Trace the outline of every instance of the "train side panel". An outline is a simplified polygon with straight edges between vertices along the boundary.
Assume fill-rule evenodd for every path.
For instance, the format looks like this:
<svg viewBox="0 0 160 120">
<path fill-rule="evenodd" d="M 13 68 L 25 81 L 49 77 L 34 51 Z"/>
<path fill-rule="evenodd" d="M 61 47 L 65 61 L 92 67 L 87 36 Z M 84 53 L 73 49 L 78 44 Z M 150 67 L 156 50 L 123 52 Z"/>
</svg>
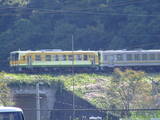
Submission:
<svg viewBox="0 0 160 120">
<path fill-rule="evenodd" d="M 62 51 L 58 52 L 50 51 L 30 51 L 26 52 L 20 51 L 16 51 L 18 52 L 12 52 L 11 55 L 10 65 L 11 67 L 28 68 L 62 68 L 66 67 L 65 68 L 74 66 L 75 67 L 95 67 L 99 65 L 98 52 L 94 51 Z M 15 59 L 15 55 L 19 56 Z"/>
<path fill-rule="evenodd" d="M 104 51 L 101 53 L 102 59 L 101 66 L 104 67 L 111 67 L 126 66 L 126 67 L 129 66 L 159 66 L 160 64 L 160 51 L 158 50 L 150 50 L 134 51 L 122 51 L 118 50 L 116 51 Z"/>
</svg>

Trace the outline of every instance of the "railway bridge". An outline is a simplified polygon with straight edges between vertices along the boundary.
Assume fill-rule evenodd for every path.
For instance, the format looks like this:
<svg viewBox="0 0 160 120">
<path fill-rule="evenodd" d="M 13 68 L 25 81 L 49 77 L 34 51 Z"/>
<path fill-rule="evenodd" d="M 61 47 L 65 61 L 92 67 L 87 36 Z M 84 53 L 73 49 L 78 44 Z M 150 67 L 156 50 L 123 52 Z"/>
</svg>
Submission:
<svg viewBox="0 0 160 120">
<path fill-rule="evenodd" d="M 69 120 L 73 119 L 73 114 L 74 112 L 76 118 L 86 120 L 90 118 L 88 117 L 95 116 L 99 116 L 103 118 L 107 117 L 106 116 L 106 114 L 104 111 L 100 111 L 93 105 L 84 99 L 83 99 L 78 96 L 74 95 L 71 91 L 66 91 L 68 90 L 64 89 L 62 84 L 56 83 L 51 85 L 44 84 L 39 86 L 39 93 L 38 91 L 40 98 L 40 120 Z M 37 110 L 36 108 L 37 94 L 36 84 L 25 84 L 21 83 L 23 84 L 15 85 L 13 84 L 8 86 L 11 88 L 12 93 L 12 97 L 13 101 L 15 104 L 15 106 L 20 107 L 24 110 L 25 119 L 28 120 L 36 120 L 37 118 L 36 114 Z M 108 114 L 109 118 L 112 120 L 118 120 L 118 117 L 114 116 L 115 115 Z M 74 101 L 75 105 L 75 108 L 78 109 L 82 109 L 79 111 L 73 111 L 73 94 L 75 97 Z M 85 109 L 91 109 L 86 111 Z"/>
</svg>

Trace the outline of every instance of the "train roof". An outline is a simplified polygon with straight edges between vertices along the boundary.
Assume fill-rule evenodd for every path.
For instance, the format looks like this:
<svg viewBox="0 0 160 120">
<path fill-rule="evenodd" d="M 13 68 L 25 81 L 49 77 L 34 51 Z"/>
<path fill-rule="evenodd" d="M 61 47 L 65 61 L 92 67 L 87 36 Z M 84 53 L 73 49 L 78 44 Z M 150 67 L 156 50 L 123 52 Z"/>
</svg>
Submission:
<svg viewBox="0 0 160 120">
<path fill-rule="evenodd" d="M 22 109 L 17 107 L 0 107 L 0 112 L 22 112 Z"/>
<path fill-rule="evenodd" d="M 144 53 L 143 52 L 153 53 L 154 52 L 160 52 L 160 50 L 106 50 L 101 52 L 114 53 L 125 53 L 123 52 L 128 53 L 140 52 Z"/>
<path fill-rule="evenodd" d="M 75 52 L 79 52 L 83 53 L 84 52 L 84 53 L 89 52 L 99 52 L 114 53 L 125 53 L 123 52 L 127 53 L 140 52 L 144 53 L 142 52 L 151 52 L 149 53 L 156 52 L 160 52 L 160 50 L 140 50 L 142 49 L 138 50 L 107 50 L 93 51 L 88 51 L 90 50 L 86 51 L 88 50 L 85 51 L 86 50 L 81 50 L 69 51 L 65 51 L 57 49 L 55 50 L 46 49 L 44 50 L 38 50 L 34 51 L 30 50 L 22 51 L 18 50 L 20 51 L 14 51 L 10 53 L 23 53 L 21 54 L 25 53 L 23 54 L 28 53 L 44 53 L 42 52 L 49 53 L 60 53 L 64 52 L 62 53 Z"/>
<path fill-rule="evenodd" d="M 55 50 L 39 50 L 35 51 L 29 50 L 25 50 L 27 51 L 14 51 L 10 53 L 44 53 L 42 52 L 49 53 L 54 53 L 52 52 L 56 53 L 55 52 L 59 53 L 64 52 L 62 53 L 67 52 L 65 53 L 72 52 L 98 52 L 96 51 L 87 51 L 79 50 L 73 51 L 69 51 Z"/>
</svg>

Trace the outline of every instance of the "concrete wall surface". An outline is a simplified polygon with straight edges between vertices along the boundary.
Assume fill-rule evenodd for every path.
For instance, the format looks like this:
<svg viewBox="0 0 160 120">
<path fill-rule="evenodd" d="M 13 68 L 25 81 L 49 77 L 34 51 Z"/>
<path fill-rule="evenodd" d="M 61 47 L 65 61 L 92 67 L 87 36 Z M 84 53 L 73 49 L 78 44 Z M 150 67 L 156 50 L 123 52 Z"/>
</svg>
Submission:
<svg viewBox="0 0 160 120">
<path fill-rule="evenodd" d="M 22 85 L 24 84 L 17 86 L 10 86 L 12 92 L 13 100 L 15 104 L 15 106 L 20 107 L 24 110 L 25 120 L 35 120 L 37 119 L 36 115 L 37 107 L 36 103 L 37 99 L 36 85 Z M 55 102 L 56 100 L 55 96 L 56 92 L 56 86 L 52 85 L 51 86 L 47 85 L 41 85 L 39 86 L 40 104 L 40 120 L 50 120 L 51 115 L 52 111 L 51 111 L 54 107 Z"/>
</svg>

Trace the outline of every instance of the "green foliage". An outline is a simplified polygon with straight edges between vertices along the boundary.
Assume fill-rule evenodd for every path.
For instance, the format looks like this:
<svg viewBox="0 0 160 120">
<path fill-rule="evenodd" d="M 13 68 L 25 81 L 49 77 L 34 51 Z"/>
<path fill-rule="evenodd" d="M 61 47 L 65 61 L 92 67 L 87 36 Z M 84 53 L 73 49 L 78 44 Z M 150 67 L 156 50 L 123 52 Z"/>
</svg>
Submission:
<svg viewBox="0 0 160 120">
<path fill-rule="evenodd" d="M 30 0 L 4 0 L 6 1 L 1 0 L 0 3 L 6 5 L 13 5 L 24 6 L 28 4 Z"/>
<path fill-rule="evenodd" d="M 67 76 L 62 75 L 58 76 L 44 75 L 36 75 L 18 74 L 13 74 L 1 72 L 0 75 L 0 80 L 4 82 L 8 85 L 13 85 L 17 86 L 24 85 L 32 85 L 32 86 L 36 85 L 36 83 L 40 81 L 47 85 L 58 85 L 56 84 L 60 82 L 65 86 L 61 86 L 60 85 L 61 89 L 66 89 L 70 91 L 73 91 L 73 81 L 74 83 L 74 93 L 79 96 L 85 99 L 98 106 L 99 107 L 104 107 L 105 103 L 101 103 L 100 101 L 104 98 L 99 97 L 99 95 L 101 92 L 101 86 L 105 86 L 103 84 L 107 82 L 107 81 L 112 78 L 109 76 L 93 74 L 84 74 L 66 75 Z M 89 94 L 92 93 L 93 91 L 93 94 Z M 98 91 L 98 93 L 95 92 Z"/>
<path fill-rule="evenodd" d="M 0 5 L 2 8 L 7 7 L 11 7 L 20 6 L 34 8 L 32 9 L 24 9 L 20 8 L 16 9 L 2 9 L 1 11 L 2 13 L 0 17 L 0 55 L 0 68 L 4 69 L 8 68 L 8 62 L 7 60 L 9 52 L 20 49 L 24 50 L 29 49 L 35 50 L 40 49 L 47 49 L 49 48 L 54 49 L 56 48 L 66 50 L 71 50 L 71 35 L 74 34 L 74 39 L 75 49 L 81 49 L 86 50 L 90 49 L 94 50 L 105 49 L 133 49 L 137 48 L 148 49 L 159 49 L 160 44 L 158 35 L 160 27 L 159 23 L 160 17 L 156 14 L 158 14 L 160 2 L 157 0 L 152 1 L 148 0 L 145 0 L 145 2 L 128 2 L 128 4 L 124 4 L 128 1 L 118 1 L 112 0 L 107 3 L 106 0 L 64 0 L 1 0 Z M 64 12 L 60 12 L 46 11 L 47 9 L 54 10 L 61 10 Z M 98 12 L 103 14 L 93 14 Z M 81 10 L 77 12 L 75 10 Z"/>
<path fill-rule="evenodd" d="M 151 118 L 155 118 L 155 119 L 160 117 L 160 111 L 158 110 L 156 111 L 152 110 L 154 111 L 150 110 L 152 111 L 137 111 L 139 112 L 135 111 L 131 111 L 131 113 L 130 111 L 131 115 L 128 119 L 127 117 L 121 119 L 124 120 L 132 119 L 139 120 L 151 120 Z"/>
<path fill-rule="evenodd" d="M 51 75 L 35 75 L 19 74 L 13 74 L 5 73 L 1 73 L 1 75 L 0 80 L 1 80 L 7 83 L 8 84 L 15 84 L 19 85 L 24 84 L 28 84 L 35 85 L 37 82 L 42 81 L 46 84 L 50 85 L 53 84 L 58 81 L 58 78 L 50 76 Z"/>
<path fill-rule="evenodd" d="M 4 81 L 0 81 L 0 105 L 2 106 L 6 106 L 13 105 L 14 104 L 11 99 L 11 92 L 7 85 Z"/>
<path fill-rule="evenodd" d="M 65 76 L 61 76 L 57 79 L 61 79 L 59 80 L 63 81 L 64 85 L 68 88 L 66 89 L 72 89 L 73 83 L 73 81 L 75 86 L 80 86 L 78 87 L 83 86 L 85 86 L 89 84 L 93 84 L 96 83 L 96 80 L 92 78 L 94 77 L 91 77 L 95 75 L 93 74 L 94 75 L 84 74 L 77 74 L 73 76 L 71 75 Z"/>
<path fill-rule="evenodd" d="M 133 108 L 131 109 L 146 108 L 159 108 L 159 106 L 156 102 L 159 98 L 159 94 L 160 90 L 157 94 L 152 94 L 153 88 L 152 81 L 158 81 L 159 83 L 160 78 L 159 74 L 155 75 L 156 74 L 149 75 L 151 74 L 144 74 L 144 72 L 129 70 L 122 71 L 118 69 L 116 69 L 113 75 L 108 75 L 90 74 L 86 74 L 64 75 L 55 76 L 47 75 L 38 75 L 16 74 L 9 74 L 11 73 L 0 72 L 0 81 L 5 84 L 10 86 L 11 85 L 19 86 L 22 85 L 28 85 L 35 86 L 37 82 L 41 81 L 42 82 L 46 85 L 50 86 L 51 85 L 56 85 L 61 84 L 60 89 L 65 89 L 72 92 L 73 90 L 73 84 L 74 86 L 74 93 L 78 96 L 82 98 L 87 100 L 98 107 L 98 108 L 113 109 L 119 108 L 120 109 L 126 109 Z M 157 85 L 156 89 L 160 87 L 158 86 Z"/>
<path fill-rule="evenodd" d="M 116 105 L 117 108 L 125 109 L 134 108 L 143 108 L 148 106 L 149 108 L 149 104 L 151 104 L 151 84 L 144 79 L 143 79 L 145 75 L 144 72 L 138 71 L 128 70 L 122 71 L 119 69 L 115 69 L 115 74 L 109 85 L 108 88 L 107 94 L 108 98 L 108 102 L 112 103 L 110 104 L 112 105 Z"/>
</svg>

